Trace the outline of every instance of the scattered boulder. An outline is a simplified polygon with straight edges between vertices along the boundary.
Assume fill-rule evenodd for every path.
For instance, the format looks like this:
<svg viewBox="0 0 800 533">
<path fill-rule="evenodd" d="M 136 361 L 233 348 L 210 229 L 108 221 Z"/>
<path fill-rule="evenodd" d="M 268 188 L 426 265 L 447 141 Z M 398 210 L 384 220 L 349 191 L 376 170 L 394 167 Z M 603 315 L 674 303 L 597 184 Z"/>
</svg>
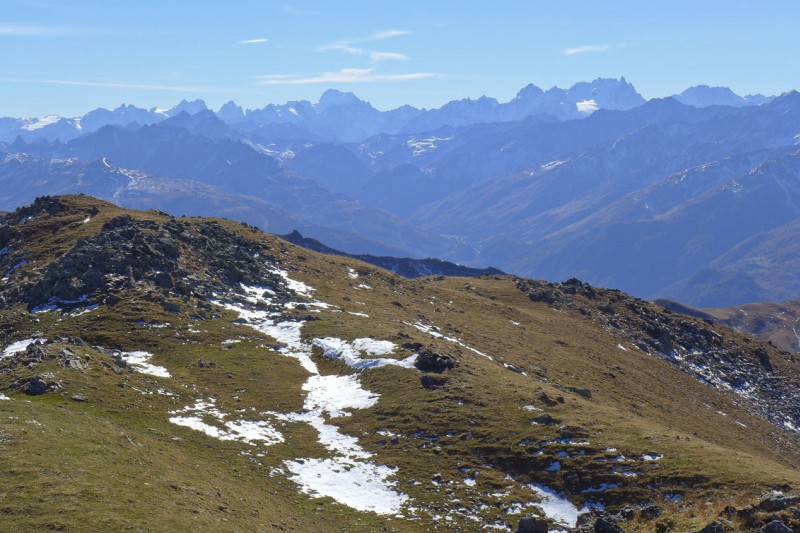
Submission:
<svg viewBox="0 0 800 533">
<path fill-rule="evenodd" d="M 701 529 L 698 533 L 724 533 L 729 530 L 730 525 L 727 521 L 718 518 Z"/>
<path fill-rule="evenodd" d="M 549 526 L 547 521 L 543 519 L 535 517 L 527 517 L 520 520 L 517 530 L 517 533 L 548 533 L 549 529 Z"/>
<path fill-rule="evenodd" d="M 419 351 L 415 363 L 415 367 L 419 370 L 423 372 L 443 373 L 444 371 L 449 370 L 458 366 L 458 362 L 452 356 L 445 354 L 441 354 L 430 349 L 424 349 Z"/>
<path fill-rule="evenodd" d="M 559 436 L 566 439 L 589 438 L 589 431 L 583 427 L 577 426 L 562 426 L 558 431 Z"/>
<path fill-rule="evenodd" d="M 44 394 L 53 388 L 57 385 L 54 383 L 47 382 L 39 376 L 35 376 L 30 378 L 29 378 L 25 393 L 32 396 L 36 395 L 40 395 Z"/>
<path fill-rule="evenodd" d="M 579 515 L 577 521 L 576 526 L 572 531 L 576 533 L 626 533 L 618 524 L 617 518 L 603 510 L 594 509 L 589 512 Z"/>
<path fill-rule="evenodd" d="M 764 526 L 761 530 L 764 533 L 793 533 L 794 530 L 784 524 L 778 520 L 773 520 Z"/>
<path fill-rule="evenodd" d="M 553 425 L 560 424 L 560 421 L 545 413 L 533 419 L 532 422 L 537 424 L 548 425 L 548 426 Z"/>
<path fill-rule="evenodd" d="M 546 392 L 542 391 L 539 395 L 539 400 L 545 405 L 549 407 L 553 407 L 565 402 L 564 396 L 558 396 L 552 399 Z"/>
<path fill-rule="evenodd" d="M 640 519 L 644 520 L 649 521 L 653 520 L 659 517 L 663 513 L 663 509 L 661 507 L 654 505 L 650 505 L 645 507 L 639 511 L 639 515 Z"/>
<path fill-rule="evenodd" d="M 420 379 L 422 386 L 428 390 L 441 388 L 448 382 L 448 378 L 439 378 L 428 375 L 423 375 Z"/>
<path fill-rule="evenodd" d="M 759 511 L 772 512 L 782 511 L 794 506 L 800 505 L 800 496 L 775 496 L 773 497 L 769 497 L 761 501 L 756 507 Z"/>
</svg>

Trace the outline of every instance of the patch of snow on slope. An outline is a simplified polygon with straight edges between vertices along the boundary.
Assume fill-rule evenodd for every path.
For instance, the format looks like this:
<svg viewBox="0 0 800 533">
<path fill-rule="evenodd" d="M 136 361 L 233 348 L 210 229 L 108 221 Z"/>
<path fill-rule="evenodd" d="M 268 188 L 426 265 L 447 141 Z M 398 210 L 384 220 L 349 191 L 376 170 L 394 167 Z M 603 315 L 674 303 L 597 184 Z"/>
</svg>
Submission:
<svg viewBox="0 0 800 533">
<path fill-rule="evenodd" d="M 14 342 L 4 349 L 0 357 L 1 358 L 9 357 L 18 353 L 24 352 L 28 346 L 41 339 L 29 338 Z"/>
<path fill-rule="evenodd" d="M 469 350 L 477 354 L 490 360 L 494 360 L 492 357 L 468 345 L 459 339 L 446 336 L 439 332 L 435 326 L 431 326 L 416 322 L 412 324 L 407 322 L 402 322 L 405 324 L 414 327 L 419 330 L 427 333 L 436 338 L 440 338 L 449 341 Z"/>
<path fill-rule="evenodd" d="M 171 413 L 177 415 L 169 418 L 171 423 L 199 431 L 213 438 L 221 440 L 244 442 L 253 445 L 257 442 L 266 445 L 271 445 L 284 441 L 283 437 L 268 421 L 260 420 L 224 420 L 229 417 L 215 406 L 215 399 L 211 398 L 207 400 L 197 400 L 195 404 Z M 213 421 L 221 425 L 208 424 L 207 420 Z"/>
<path fill-rule="evenodd" d="M 358 370 L 362 370 L 392 365 L 407 368 L 413 368 L 416 361 L 416 354 L 402 360 L 385 358 L 367 359 L 361 358 L 359 354 L 363 351 L 370 355 L 387 355 L 392 353 L 396 347 L 393 342 L 385 341 L 378 341 L 368 338 L 357 339 L 351 343 L 337 338 L 329 337 L 312 340 L 313 344 L 321 348 L 325 357 L 340 360 L 350 367 Z"/>
<path fill-rule="evenodd" d="M 56 115 L 51 115 L 38 119 L 34 119 L 34 121 L 22 126 L 22 129 L 28 131 L 34 131 L 53 124 L 57 123 L 62 118 Z"/>
<path fill-rule="evenodd" d="M 166 368 L 149 363 L 150 358 L 154 355 L 145 351 L 134 351 L 132 352 L 121 352 L 120 354 L 127 364 L 131 366 L 135 371 L 154 376 L 167 378 L 172 376 Z"/>
<path fill-rule="evenodd" d="M 386 466 L 375 464 L 368 460 L 374 455 L 362 448 L 355 437 L 341 433 L 337 427 L 327 422 L 327 418 L 350 415 L 348 410 L 368 408 L 376 403 L 379 396 L 361 387 L 357 376 L 320 375 L 318 368 L 311 357 L 312 346 L 302 341 L 301 330 L 304 321 L 287 319 L 279 312 L 266 312 L 263 308 L 275 308 L 272 290 L 261 287 L 243 287 L 246 293 L 245 302 L 234 302 L 235 294 L 226 300 L 215 301 L 216 304 L 237 312 L 245 324 L 279 340 L 283 345 L 278 351 L 283 355 L 295 358 L 311 375 L 302 387 L 306 394 L 303 413 L 266 413 L 283 422 L 305 422 L 317 430 L 319 442 L 334 455 L 328 458 L 307 458 L 284 461 L 285 471 L 304 493 L 316 496 L 329 496 L 338 502 L 358 510 L 371 511 L 381 514 L 399 514 L 408 496 L 395 490 L 394 470 Z M 368 353 L 385 354 L 395 350 L 392 343 L 370 339 L 360 339 L 357 346 Z M 207 423 L 200 417 L 175 417 L 181 422 L 192 425 L 199 430 L 225 436 L 217 427 Z M 289 278 L 286 272 L 274 269 L 295 293 L 308 297 L 314 291 L 312 287 Z M 359 350 L 347 343 L 355 358 L 360 360 Z M 290 308 L 304 302 L 282 303 L 283 309 Z M 319 306 L 327 305 L 317 302 Z"/>
<path fill-rule="evenodd" d="M 406 495 L 387 488 L 387 478 L 395 472 L 388 467 L 357 462 L 351 463 L 344 463 L 335 459 L 304 459 L 303 462 L 295 461 L 287 461 L 286 466 L 292 474 L 292 479 L 298 483 L 304 493 L 315 496 L 326 496 L 355 509 L 361 511 L 370 511 L 380 514 L 397 514 L 408 499 Z"/>
<path fill-rule="evenodd" d="M 308 393 L 304 402 L 304 409 L 313 412 L 326 413 L 331 417 L 350 416 L 344 409 L 364 409 L 372 407 L 377 401 L 379 396 L 364 389 L 360 385 L 356 376 L 323 375 L 314 375 L 307 380 L 302 389 Z"/>
<path fill-rule="evenodd" d="M 562 525 L 572 528 L 576 526 L 578 515 L 583 512 L 588 512 L 586 508 L 580 510 L 568 500 L 560 496 L 550 488 L 540 485 L 530 485 L 529 488 L 534 491 L 541 501 L 537 504 L 548 518 Z"/>
</svg>

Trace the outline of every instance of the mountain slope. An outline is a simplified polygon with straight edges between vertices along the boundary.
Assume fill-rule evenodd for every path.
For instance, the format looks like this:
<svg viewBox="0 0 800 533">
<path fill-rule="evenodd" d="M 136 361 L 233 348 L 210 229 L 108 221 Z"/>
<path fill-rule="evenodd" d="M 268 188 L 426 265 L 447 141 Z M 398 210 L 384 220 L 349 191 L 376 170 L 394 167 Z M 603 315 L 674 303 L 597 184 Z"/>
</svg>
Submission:
<svg viewBox="0 0 800 533">
<path fill-rule="evenodd" d="M 350 258 L 322 256 L 235 222 L 127 210 L 87 197 L 41 198 L 0 221 L 0 299 L 2 476 L 4 524 L 13 529 L 261 530 L 372 531 L 385 527 L 403 531 L 511 529 L 527 514 L 562 528 L 582 522 L 611 521 L 627 529 L 692 530 L 713 521 L 727 504 L 743 510 L 729 519 L 761 525 L 775 516 L 796 528 L 791 497 L 776 497 L 772 489 L 788 494 L 800 483 L 799 368 L 787 354 L 730 330 L 675 313 L 615 291 L 597 289 L 574 280 L 556 285 L 513 277 L 403 279 Z"/>
</svg>

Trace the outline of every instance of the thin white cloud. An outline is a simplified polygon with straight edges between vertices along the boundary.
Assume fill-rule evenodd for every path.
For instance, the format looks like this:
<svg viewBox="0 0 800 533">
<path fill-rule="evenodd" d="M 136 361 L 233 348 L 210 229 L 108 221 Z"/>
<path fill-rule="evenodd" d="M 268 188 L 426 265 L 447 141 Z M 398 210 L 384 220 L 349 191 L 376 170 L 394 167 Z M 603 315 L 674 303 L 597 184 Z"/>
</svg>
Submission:
<svg viewBox="0 0 800 533">
<path fill-rule="evenodd" d="M 243 40 L 238 43 L 242 44 L 255 44 L 266 43 L 270 40 L 267 38 L 257 38 L 253 39 Z"/>
<path fill-rule="evenodd" d="M 368 38 L 362 41 L 368 41 L 381 40 L 389 38 L 402 36 L 410 34 L 412 32 L 405 30 L 401 30 L 394 29 L 390 30 L 380 31 L 375 32 Z"/>
<path fill-rule="evenodd" d="M 372 63 L 389 60 L 408 60 L 409 58 L 406 54 L 395 52 L 385 52 L 370 50 L 354 46 L 352 46 L 352 41 L 343 41 L 324 45 L 318 48 L 319 52 L 338 51 L 355 56 L 365 56 L 369 57 Z"/>
<path fill-rule="evenodd" d="M 442 77 L 442 74 L 428 73 L 384 74 L 375 72 L 374 69 L 366 69 L 346 68 L 336 72 L 328 72 L 312 76 L 290 75 L 285 74 L 257 76 L 255 84 L 264 85 L 296 85 L 342 83 L 365 83 L 411 81 Z"/>
<path fill-rule="evenodd" d="M 600 45 L 584 45 L 572 48 L 569 48 L 562 51 L 562 54 L 567 55 L 573 55 L 585 53 L 597 52 L 601 52 L 609 50 L 612 46 L 605 44 Z"/>
<path fill-rule="evenodd" d="M 317 49 L 322 52 L 333 51 L 340 51 L 352 55 L 364 55 L 368 52 L 365 49 L 357 47 L 353 47 L 349 42 L 338 42 L 321 46 Z"/>
<path fill-rule="evenodd" d="M 0 36 L 23 37 L 44 37 L 67 36 L 76 36 L 103 33 L 102 31 L 78 27 L 56 26 L 18 25 L 4 25 L 0 24 Z"/>
<path fill-rule="evenodd" d="M 14 78 L 0 77 L 0 82 L 48 85 L 78 86 L 83 87 L 114 88 L 138 90 L 149 90 L 175 92 L 214 93 L 244 93 L 245 91 L 230 89 L 220 89 L 200 87 L 180 86 L 118 82 L 101 82 L 76 80 L 42 79 Z"/>
<path fill-rule="evenodd" d="M 369 51 L 369 57 L 373 62 L 377 62 L 387 60 L 409 60 L 409 57 L 407 55 L 400 53 L 389 52 Z"/>
</svg>

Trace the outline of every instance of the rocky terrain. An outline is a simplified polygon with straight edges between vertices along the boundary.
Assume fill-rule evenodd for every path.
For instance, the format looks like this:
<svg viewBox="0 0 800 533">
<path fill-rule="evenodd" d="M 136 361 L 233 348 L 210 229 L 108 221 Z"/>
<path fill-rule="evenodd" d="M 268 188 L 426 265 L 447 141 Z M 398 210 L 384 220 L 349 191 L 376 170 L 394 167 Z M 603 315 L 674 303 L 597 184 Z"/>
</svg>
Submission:
<svg viewBox="0 0 800 533">
<path fill-rule="evenodd" d="M 351 257 L 319 254 L 243 224 L 221 219 L 177 217 L 158 211 L 130 211 L 87 196 L 42 197 L 0 219 L 0 507 L 8 530 L 269 531 L 792 531 L 800 527 L 797 490 L 800 483 L 800 370 L 793 354 L 715 323 L 573 279 L 557 284 L 498 274 L 467 278 L 436 276 L 408 279 Z"/>
<path fill-rule="evenodd" d="M 497 269 L 491 267 L 482 269 L 473 268 L 434 258 L 419 259 L 382 256 L 376 256 L 368 254 L 351 254 L 331 248 L 315 239 L 304 237 L 296 230 L 289 234 L 281 235 L 282 239 L 302 247 L 324 254 L 346 256 L 380 267 L 407 278 L 415 278 L 438 275 L 449 276 L 472 277 L 487 275 L 500 275 L 505 273 Z"/>
</svg>

